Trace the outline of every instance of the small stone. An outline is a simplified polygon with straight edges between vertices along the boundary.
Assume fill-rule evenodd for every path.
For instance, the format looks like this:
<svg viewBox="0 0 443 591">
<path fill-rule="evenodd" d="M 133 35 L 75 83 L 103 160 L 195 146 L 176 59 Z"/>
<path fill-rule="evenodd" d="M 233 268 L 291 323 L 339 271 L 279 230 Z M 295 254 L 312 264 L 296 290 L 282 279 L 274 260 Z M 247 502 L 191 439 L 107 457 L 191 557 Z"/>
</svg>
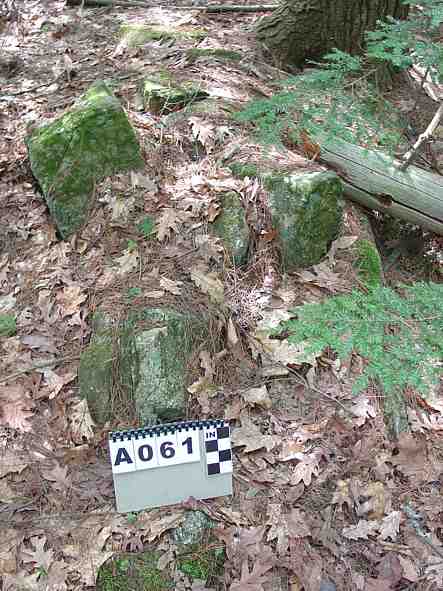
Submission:
<svg viewBox="0 0 443 591">
<path fill-rule="evenodd" d="M 179 546 L 186 546 L 194 544 L 201 544 L 206 533 L 212 526 L 212 522 L 206 515 L 206 514 L 200 511 L 189 511 L 186 515 L 183 524 L 174 530 L 173 537 L 174 542 Z"/>
</svg>

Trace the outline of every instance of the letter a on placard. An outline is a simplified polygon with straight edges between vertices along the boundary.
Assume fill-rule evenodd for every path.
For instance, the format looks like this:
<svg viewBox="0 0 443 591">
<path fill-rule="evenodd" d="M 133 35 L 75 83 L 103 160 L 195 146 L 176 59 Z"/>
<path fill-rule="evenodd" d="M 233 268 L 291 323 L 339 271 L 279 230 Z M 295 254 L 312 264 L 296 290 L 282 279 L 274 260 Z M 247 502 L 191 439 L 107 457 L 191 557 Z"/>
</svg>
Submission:
<svg viewBox="0 0 443 591">
<path fill-rule="evenodd" d="M 133 462 L 128 452 L 125 448 L 119 448 L 118 452 L 117 453 L 114 465 L 118 466 L 123 462 L 127 462 L 128 464 L 132 464 Z"/>
<path fill-rule="evenodd" d="M 110 451 L 112 467 L 115 473 L 121 473 L 136 471 L 133 442 L 132 440 L 124 440 L 116 438 L 110 441 Z"/>
</svg>

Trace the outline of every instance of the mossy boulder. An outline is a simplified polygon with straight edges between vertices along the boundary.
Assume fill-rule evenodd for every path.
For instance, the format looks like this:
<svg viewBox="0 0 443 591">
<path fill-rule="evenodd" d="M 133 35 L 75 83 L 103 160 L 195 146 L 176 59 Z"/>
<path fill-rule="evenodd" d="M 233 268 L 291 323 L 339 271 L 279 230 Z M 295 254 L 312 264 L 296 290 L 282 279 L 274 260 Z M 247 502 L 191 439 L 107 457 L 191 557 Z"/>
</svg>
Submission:
<svg viewBox="0 0 443 591">
<path fill-rule="evenodd" d="M 246 219 L 245 212 L 238 194 L 234 192 L 230 192 L 223 195 L 221 199 L 221 212 L 212 225 L 212 230 L 222 241 L 228 257 L 236 266 L 240 266 L 246 263 L 250 236 L 250 231 Z"/>
<path fill-rule="evenodd" d="M 104 82 L 100 81 L 94 84 L 75 104 L 69 112 L 52 123 L 36 128 L 26 140 L 32 171 L 42 190 L 52 216 L 63 239 L 69 237 L 85 223 L 92 199 L 95 183 L 114 173 L 144 167 L 139 146 L 134 132 L 121 105 Z"/>
<path fill-rule="evenodd" d="M 121 36 L 125 43 L 129 47 L 139 47 L 151 41 L 176 40 L 194 40 L 199 41 L 204 39 L 208 34 L 206 30 L 201 28 L 180 26 L 176 27 L 172 25 L 156 25 L 124 23 L 121 27 Z"/>
<path fill-rule="evenodd" d="M 273 224 L 278 233 L 283 267 L 287 271 L 291 271 L 318 263 L 327 252 L 330 242 L 338 236 L 342 222 L 344 203 L 342 199 L 343 189 L 341 181 L 335 173 L 329 172 L 315 172 L 296 175 L 285 175 L 273 173 L 264 176 L 264 184 L 269 196 L 269 207 L 271 212 Z"/>
<path fill-rule="evenodd" d="M 185 106 L 207 98 L 208 94 L 192 82 L 186 82 L 179 84 L 172 79 L 166 72 L 162 72 L 141 81 L 140 88 L 140 93 L 144 109 L 159 113 L 166 114 L 177 110 Z"/>
<path fill-rule="evenodd" d="M 150 551 L 139 553 L 121 554 L 112 558 L 100 567 L 97 578 L 97 591 L 167 591 L 174 588 L 174 584 L 171 576 L 165 571 L 161 571 L 156 567 L 159 556 L 158 552 Z"/>
<path fill-rule="evenodd" d="M 185 415 L 187 366 L 195 345 L 206 335 L 204 323 L 189 314 L 180 313 L 173 310 L 153 308 L 130 312 L 126 318 L 109 328 L 100 328 L 94 335 L 90 344 L 81 356 L 79 372 L 80 395 L 87 398 L 94 419 L 99 423 L 115 419 L 113 413 L 120 413 L 126 409 L 128 419 L 135 416 L 141 424 L 151 424 L 159 419 L 165 422 L 183 419 Z M 116 391 L 119 395 L 118 402 L 113 399 Z M 113 323 L 108 320 L 103 325 L 108 327 Z"/>
</svg>

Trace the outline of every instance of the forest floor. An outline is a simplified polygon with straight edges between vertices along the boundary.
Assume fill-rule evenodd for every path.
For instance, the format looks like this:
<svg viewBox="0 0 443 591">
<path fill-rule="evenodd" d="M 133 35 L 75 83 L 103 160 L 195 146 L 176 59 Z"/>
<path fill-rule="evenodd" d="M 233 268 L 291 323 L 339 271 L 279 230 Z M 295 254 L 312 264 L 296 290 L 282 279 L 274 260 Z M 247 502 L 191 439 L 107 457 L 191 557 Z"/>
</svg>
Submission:
<svg viewBox="0 0 443 591">
<path fill-rule="evenodd" d="M 333 591 L 437 590 L 443 588 L 443 424 L 437 412 L 424 424 L 411 408 L 412 432 L 393 443 L 386 434 L 378 392 L 375 385 L 355 398 L 350 391 L 360 366 L 356 362 L 346 373 L 334 371 L 333 358 L 327 355 L 307 381 L 294 372 L 278 379 L 263 379 L 248 349 L 244 326 L 238 326 L 239 342 L 225 342 L 224 354 L 192 369 L 196 381 L 205 368 L 217 385 L 217 394 L 208 401 L 191 396 L 187 418 L 229 418 L 236 434 L 233 498 L 221 498 L 128 515 L 117 514 L 107 447 L 107 431 L 126 425 L 124 419 L 99 429 L 78 394 L 77 375 L 79 357 L 90 339 L 90 316 L 99 306 L 124 307 L 131 298 L 144 305 L 172 304 L 210 310 L 209 296 L 189 279 L 189 268 L 221 257 L 216 245 L 209 240 L 196 246 L 192 232 L 215 213 L 220 193 L 233 189 L 252 203 L 261 189 L 250 179 L 235 179 L 221 161 L 232 140 L 248 134 L 243 126 L 218 117 L 183 119 L 164 131 L 160 117 L 139 110 L 136 96 L 139 79 L 160 67 L 199 84 L 210 96 L 245 104 L 251 99 L 271 96 L 284 73 L 265 59 L 254 41 L 253 27 L 259 14 L 215 14 L 172 8 L 66 8 L 63 1 L 41 2 L 24 0 L 19 23 L 5 38 L 2 50 L 19 58 L 9 64 L 0 93 L 0 310 L 17 314 L 17 333 L 0 339 L 0 399 L 2 412 L 0 434 L 0 570 L 2 591 L 36 589 L 61 590 L 94 588 L 100 566 L 120 552 L 140 553 L 154 545 L 159 553 L 158 569 L 170 572 L 176 589 L 204 589 L 204 584 L 174 568 L 176 548 L 167 533 L 181 522 L 187 508 L 199 508 L 218 524 L 213 533 L 226 554 L 223 570 L 206 583 L 212 588 L 236 591 Z M 111 79 L 143 147 L 146 165 L 143 175 L 118 175 L 97 186 L 97 206 L 82 234 L 71 241 L 60 241 L 31 173 L 24 139 L 32 126 L 61 115 L 97 79 Z M 278 279 L 272 305 L 296 305 L 353 289 L 352 280 L 330 269 L 321 282 L 297 274 Z M 119 42 L 119 25 L 127 20 L 206 29 L 205 40 L 154 41 L 133 49 Z M 262 287 L 275 261 L 272 243 L 242 271 L 224 270 L 223 281 L 232 301 Z M 413 258 L 402 254 L 386 275 L 387 285 L 441 277 L 435 263 L 421 255 Z M 190 59 L 186 50 L 196 46 L 239 51 L 242 60 Z M 146 216 L 155 220 L 164 240 L 142 240 L 137 227 Z M 266 385 L 266 396 L 254 401 L 249 392 Z M 132 209 L 134 187 L 145 195 Z M 299 168 L 309 166 L 299 153 L 292 154 Z M 202 153 L 195 155 L 195 137 L 200 137 Z M 401 102 L 407 92 L 396 90 L 395 100 Z"/>
</svg>

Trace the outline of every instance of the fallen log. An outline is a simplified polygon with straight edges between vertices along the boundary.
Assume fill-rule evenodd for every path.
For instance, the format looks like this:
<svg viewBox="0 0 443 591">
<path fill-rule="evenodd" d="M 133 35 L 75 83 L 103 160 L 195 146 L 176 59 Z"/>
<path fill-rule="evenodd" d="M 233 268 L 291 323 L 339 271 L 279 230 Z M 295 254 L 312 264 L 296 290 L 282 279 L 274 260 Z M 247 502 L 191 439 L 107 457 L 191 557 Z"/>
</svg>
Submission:
<svg viewBox="0 0 443 591">
<path fill-rule="evenodd" d="M 229 4 L 211 5 L 196 5 L 199 0 L 194 4 L 188 4 L 179 6 L 163 5 L 154 4 L 140 0 L 67 0 L 67 6 L 112 7 L 132 7 L 155 8 L 164 8 L 180 10 L 197 10 L 209 13 L 238 12 L 264 12 L 271 11 L 277 8 L 278 4 L 262 5 L 233 5 Z"/>
<path fill-rule="evenodd" d="M 390 214 L 443 236 L 443 177 L 411 165 L 405 170 L 400 169 L 403 163 L 381 152 L 370 150 L 342 141 L 333 141 L 325 140 L 321 145 L 320 161 L 339 174 L 343 182 L 346 197 L 366 207 Z"/>
</svg>

